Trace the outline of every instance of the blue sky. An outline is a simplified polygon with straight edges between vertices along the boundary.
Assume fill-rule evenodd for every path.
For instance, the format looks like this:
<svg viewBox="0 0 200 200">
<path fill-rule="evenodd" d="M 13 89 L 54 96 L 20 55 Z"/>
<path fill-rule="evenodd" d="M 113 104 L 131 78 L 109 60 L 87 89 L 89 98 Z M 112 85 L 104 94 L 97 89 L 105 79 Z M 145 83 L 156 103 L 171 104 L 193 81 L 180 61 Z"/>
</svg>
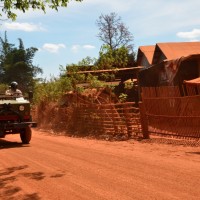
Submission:
<svg viewBox="0 0 200 200">
<path fill-rule="evenodd" d="M 34 58 L 33 63 L 43 69 L 44 73 L 41 77 L 45 78 L 56 77 L 60 74 L 59 65 L 65 66 L 72 63 L 76 63 L 87 56 L 98 58 L 99 51 L 102 43 L 97 36 L 98 32 L 96 21 L 101 14 L 109 14 L 113 12 L 117 13 L 133 35 L 134 37 L 133 43 L 136 53 L 139 46 L 149 45 L 153 45 L 160 42 L 200 41 L 200 19 L 199 15 L 200 1 L 198 0 L 150 0 L 131 0 L 127 1 L 117 0 L 84 0 L 80 3 L 71 1 L 67 8 L 60 8 L 58 12 L 48 9 L 45 14 L 41 11 L 30 11 L 24 14 L 18 11 L 18 17 L 16 21 L 2 21 L 0 27 L 0 36 L 4 38 L 4 31 L 7 31 L 8 40 L 12 43 L 18 45 L 18 37 L 23 40 L 25 48 L 34 47 L 39 49 Z"/>
</svg>

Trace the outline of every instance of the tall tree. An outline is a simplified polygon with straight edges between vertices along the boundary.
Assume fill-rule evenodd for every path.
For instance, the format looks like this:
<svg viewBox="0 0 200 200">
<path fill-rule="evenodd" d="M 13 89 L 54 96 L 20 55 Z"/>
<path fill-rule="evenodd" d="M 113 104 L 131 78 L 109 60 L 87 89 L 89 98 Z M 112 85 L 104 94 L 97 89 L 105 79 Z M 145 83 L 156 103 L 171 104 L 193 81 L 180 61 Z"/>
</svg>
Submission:
<svg viewBox="0 0 200 200">
<path fill-rule="evenodd" d="M 47 7 L 55 10 L 58 10 L 59 7 L 67 7 L 68 4 L 70 0 L 50 0 L 52 1 L 46 0 L 29 0 L 1 0 L 0 2 L 0 6 L 2 13 L 5 13 L 9 19 L 15 20 L 17 16 L 16 12 L 14 11 L 19 10 L 20 10 L 24 12 L 24 13 L 30 9 L 37 10 L 43 10 L 45 13 L 45 11 Z M 83 0 L 75 0 L 74 1 L 80 2 Z M 2 16 L 1 12 L 0 15 L 1 16 Z"/>
<path fill-rule="evenodd" d="M 133 45 L 131 43 L 133 39 L 133 36 L 126 25 L 121 21 L 121 17 L 119 17 L 116 13 L 112 12 L 114 13 L 106 14 L 107 15 L 101 14 L 96 22 L 97 25 L 99 29 L 98 37 L 104 44 L 109 45 L 109 47 L 113 50 L 114 50 L 123 46 L 127 48 L 132 50 L 133 49 Z"/>
<path fill-rule="evenodd" d="M 14 45 L 9 43 L 7 38 L 7 34 L 5 31 L 4 39 L 0 37 L 0 80 L 1 78 L 4 73 L 4 67 L 6 64 L 7 57 L 9 54 L 13 49 Z"/>
<path fill-rule="evenodd" d="M 7 38 L 6 31 L 5 33 L 5 37 L 0 39 L 0 82 L 8 84 L 12 81 L 17 81 L 22 89 L 33 86 L 34 78 L 35 78 L 37 74 L 42 73 L 42 69 L 37 66 L 34 66 L 32 62 L 33 58 L 34 57 L 37 50 L 38 49 L 33 47 L 26 49 L 25 50 L 23 42 L 20 38 L 19 40 L 19 44 L 18 48 L 14 47 L 14 45 L 9 43 Z"/>
</svg>

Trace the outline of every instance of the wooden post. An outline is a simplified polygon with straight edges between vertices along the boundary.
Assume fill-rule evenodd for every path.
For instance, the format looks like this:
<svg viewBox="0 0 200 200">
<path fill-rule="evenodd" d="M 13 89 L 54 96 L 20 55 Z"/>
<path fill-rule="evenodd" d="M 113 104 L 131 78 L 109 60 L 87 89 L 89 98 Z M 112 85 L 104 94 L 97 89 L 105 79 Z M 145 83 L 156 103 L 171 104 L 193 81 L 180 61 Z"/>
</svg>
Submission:
<svg viewBox="0 0 200 200">
<path fill-rule="evenodd" d="M 144 139 L 148 139 L 150 138 L 148 130 L 148 122 L 145 110 L 145 106 L 144 103 L 140 102 L 139 103 L 140 115 L 141 125 L 143 136 Z"/>
</svg>

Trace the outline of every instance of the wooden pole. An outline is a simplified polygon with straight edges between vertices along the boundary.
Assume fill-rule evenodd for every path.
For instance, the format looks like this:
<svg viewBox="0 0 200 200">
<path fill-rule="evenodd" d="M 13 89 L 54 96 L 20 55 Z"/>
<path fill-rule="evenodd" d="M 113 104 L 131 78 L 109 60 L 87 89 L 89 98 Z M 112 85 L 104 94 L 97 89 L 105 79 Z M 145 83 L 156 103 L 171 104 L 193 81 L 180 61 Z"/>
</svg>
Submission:
<svg viewBox="0 0 200 200">
<path fill-rule="evenodd" d="M 143 136 L 144 139 L 148 139 L 150 138 L 148 130 L 148 122 L 146 114 L 145 106 L 143 102 L 139 102 L 140 116 L 141 121 L 141 125 Z"/>
</svg>

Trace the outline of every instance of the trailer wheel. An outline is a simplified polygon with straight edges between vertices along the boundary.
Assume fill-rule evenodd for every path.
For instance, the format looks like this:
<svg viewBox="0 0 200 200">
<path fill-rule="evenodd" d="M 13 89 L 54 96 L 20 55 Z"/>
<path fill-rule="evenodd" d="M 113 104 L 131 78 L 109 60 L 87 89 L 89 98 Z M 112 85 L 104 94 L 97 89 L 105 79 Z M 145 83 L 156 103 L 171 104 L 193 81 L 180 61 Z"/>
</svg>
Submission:
<svg viewBox="0 0 200 200">
<path fill-rule="evenodd" d="M 32 132 L 30 127 L 26 127 L 25 129 L 21 130 L 20 135 L 21 140 L 23 144 L 29 144 L 30 140 L 31 140 Z"/>
</svg>

